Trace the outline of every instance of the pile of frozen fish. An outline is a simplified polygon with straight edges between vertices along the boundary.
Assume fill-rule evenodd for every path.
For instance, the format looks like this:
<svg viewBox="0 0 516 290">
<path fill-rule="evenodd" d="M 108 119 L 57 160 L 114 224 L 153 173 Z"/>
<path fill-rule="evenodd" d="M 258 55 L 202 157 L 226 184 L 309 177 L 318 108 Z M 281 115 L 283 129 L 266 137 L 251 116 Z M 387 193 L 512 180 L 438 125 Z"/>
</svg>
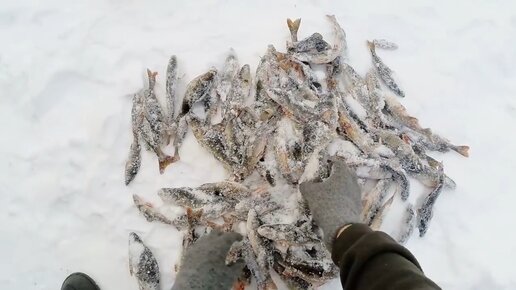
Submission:
<svg viewBox="0 0 516 290">
<path fill-rule="evenodd" d="M 447 152 L 451 150 L 468 157 L 468 147 L 456 145 L 419 124 L 418 119 L 410 115 L 399 101 L 405 94 L 393 78 L 393 73 L 376 51 L 397 49 L 396 44 L 383 40 L 367 41 L 373 64 L 365 76 L 358 74 L 347 62 L 346 35 L 334 16 L 327 16 L 335 38 L 329 43 L 317 32 L 299 41 L 297 35 L 301 20 L 287 21 L 291 36 L 284 53 L 270 45 L 259 62 L 254 77 L 248 64 L 241 65 L 232 49 L 220 69 L 213 68 L 189 82 L 181 100 L 176 88 L 178 81 L 177 57 L 171 56 L 166 73 L 166 107 L 162 106 L 155 91 L 157 73 L 148 71 L 148 85 L 134 95 L 131 115 L 133 138 L 125 171 L 126 185 L 134 179 L 140 167 L 141 146 L 157 155 L 161 174 L 171 164 L 180 160 L 181 145 L 190 128 L 199 143 L 226 167 L 230 177 L 225 181 L 204 184 L 198 187 L 163 188 L 157 192 L 164 204 L 156 207 L 134 194 L 135 205 L 147 220 L 169 224 L 184 232 L 183 250 L 212 229 L 241 232 L 244 236 L 243 241 L 234 244 L 227 257 L 227 263 L 241 258 L 247 263 L 237 286 L 244 287 L 254 278 L 258 289 L 276 289 L 275 283 L 271 278 L 271 271 L 275 271 L 290 287 L 304 289 L 316 287 L 337 276 L 337 269 L 321 239 L 321 232 L 312 222 L 311 215 L 298 191 L 298 184 L 305 180 L 322 180 L 328 177 L 331 170 L 330 158 L 340 158 L 356 171 L 362 191 L 363 203 L 362 221 L 378 230 L 393 200 L 398 197 L 406 204 L 406 212 L 399 225 L 398 239 L 403 244 L 417 226 L 421 237 L 427 232 L 434 205 L 442 190 L 455 188 L 455 182 L 444 173 L 442 164 L 428 155 L 429 151 Z M 137 276 L 140 285 L 159 285 L 158 265 L 150 251 L 133 232 L 130 238 L 131 272 Z M 419 204 L 414 205 L 407 202 L 410 192 L 408 176 L 428 187 L 429 195 Z M 175 148 L 173 157 L 165 153 L 167 147 Z M 179 209 L 183 214 L 170 214 L 170 208 Z"/>
</svg>

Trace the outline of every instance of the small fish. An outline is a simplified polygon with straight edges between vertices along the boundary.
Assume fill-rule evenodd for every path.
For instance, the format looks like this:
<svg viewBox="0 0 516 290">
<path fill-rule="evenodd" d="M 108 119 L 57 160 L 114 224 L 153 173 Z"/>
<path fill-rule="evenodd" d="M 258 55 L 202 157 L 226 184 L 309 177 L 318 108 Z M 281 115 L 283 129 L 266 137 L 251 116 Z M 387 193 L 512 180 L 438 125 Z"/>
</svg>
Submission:
<svg viewBox="0 0 516 290">
<path fill-rule="evenodd" d="M 216 125 L 210 126 L 205 125 L 200 119 L 194 116 L 189 116 L 188 121 L 193 133 L 200 145 L 211 153 L 215 158 L 221 162 L 228 171 L 232 171 L 233 162 L 231 156 L 228 155 L 228 149 L 226 143 L 224 132 L 225 127 L 224 124 L 220 123 Z"/>
<path fill-rule="evenodd" d="M 343 71 L 347 81 L 348 85 L 352 87 L 361 87 L 365 85 L 365 79 L 356 72 L 354 68 L 350 65 L 346 63 L 342 63 L 342 71 Z"/>
<path fill-rule="evenodd" d="M 392 195 L 378 210 L 371 222 L 370 226 L 372 230 L 379 230 L 383 221 L 383 217 L 384 218 L 392 203 L 394 199 L 394 195 Z"/>
<path fill-rule="evenodd" d="M 304 166 L 303 161 L 306 161 L 302 154 L 301 140 L 299 139 L 300 133 L 296 126 L 286 118 L 283 118 L 279 125 L 277 132 L 274 138 L 274 148 L 275 158 L 278 170 L 288 183 L 293 184 L 297 184 L 304 170 Z"/>
<path fill-rule="evenodd" d="M 404 215 L 402 228 L 399 236 L 398 241 L 401 244 L 405 244 L 412 234 L 413 231 L 416 225 L 416 213 L 412 204 L 409 203 L 407 207 Z"/>
<path fill-rule="evenodd" d="M 234 226 L 239 220 L 238 218 L 232 215 L 223 215 L 222 218 L 223 219 L 223 223 L 222 224 L 210 221 L 206 221 L 206 225 L 210 228 L 215 229 L 222 232 L 232 232 Z"/>
<path fill-rule="evenodd" d="M 174 114 L 175 116 L 176 101 L 177 79 L 178 79 L 177 72 L 177 57 L 174 55 L 172 55 L 169 60 L 166 72 L 166 92 L 167 110 L 167 114 L 168 134 L 170 138 L 173 135 L 176 128 L 175 119 Z"/>
<path fill-rule="evenodd" d="M 144 117 L 143 114 L 143 98 L 140 92 L 133 96 L 133 101 L 131 114 L 132 126 L 133 140 L 130 147 L 129 156 L 125 166 L 125 185 L 128 185 L 135 177 L 138 172 L 141 165 L 141 147 L 139 142 L 140 134 L 140 127 Z"/>
<path fill-rule="evenodd" d="M 290 271 L 286 270 L 286 267 L 284 266 L 285 262 L 283 262 L 283 258 L 277 257 L 281 255 L 276 252 L 274 261 L 273 268 L 287 285 L 288 289 L 314 290 L 316 289 L 312 284 L 298 277 L 290 275 Z M 281 263 L 278 261 L 282 261 Z"/>
<path fill-rule="evenodd" d="M 166 127 L 162 109 L 154 92 L 154 89 L 156 81 L 157 72 L 153 72 L 147 69 L 147 73 L 149 81 L 149 86 L 143 95 L 143 109 L 145 118 L 140 123 L 140 133 L 148 147 L 154 151 L 158 158 L 159 171 L 162 175 L 168 165 L 177 161 L 177 159 L 166 154 L 162 151 L 160 147 L 164 142 L 166 135 Z"/>
<path fill-rule="evenodd" d="M 381 128 L 385 127 L 384 116 L 382 110 L 384 106 L 383 95 L 380 88 L 376 86 L 378 81 L 375 71 L 369 71 L 364 78 L 357 73 L 349 64 L 342 64 L 343 68 L 344 74 L 348 83 L 347 95 L 358 101 L 365 112 L 365 118 L 360 118 L 363 123 L 367 125 L 365 129 L 376 128 Z M 348 103 L 345 98 L 344 102 Z"/>
<path fill-rule="evenodd" d="M 272 134 L 271 129 L 272 128 L 267 125 L 271 123 L 269 122 L 258 127 L 254 133 L 249 136 L 248 140 L 245 144 L 245 155 L 242 161 L 240 169 L 235 170 L 233 174 L 238 177 L 239 180 L 242 180 L 253 173 L 259 162 L 265 158 L 266 150 L 271 134 Z"/>
<path fill-rule="evenodd" d="M 466 145 L 454 145 L 448 140 L 432 132 L 431 129 L 427 128 L 416 127 L 412 128 L 408 127 L 412 130 L 405 130 L 404 133 L 408 138 L 412 142 L 419 144 L 428 150 L 442 152 L 444 153 L 452 150 L 460 154 L 465 157 L 469 157 L 469 151 L 470 147 Z"/>
<path fill-rule="evenodd" d="M 223 196 L 210 195 L 203 191 L 196 188 L 181 187 L 179 188 L 163 188 L 158 191 L 158 196 L 162 199 L 164 203 L 176 205 L 185 208 L 190 208 L 197 211 L 202 211 L 202 221 L 204 222 L 210 220 L 219 218 L 226 214 L 231 213 L 235 211 L 235 204 L 238 202 L 222 197 Z"/>
<path fill-rule="evenodd" d="M 266 269 L 261 266 L 258 261 L 258 258 L 253 249 L 250 242 L 249 238 L 245 237 L 240 241 L 235 243 L 231 246 L 225 261 L 226 265 L 230 265 L 236 262 L 237 260 L 242 259 L 246 262 L 246 268 L 250 271 L 252 276 L 256 279 L 257 289 L 262 290 L 273 290 L 278 289 L 271 277 L 268 268 Z"/>
<path fill-rule="evenodd" d="M 338 125 L 337 132 L 341 135 L 345 137 L 352 142 L 365 154 L 373 156 L 377 155 L 375 152 L 374 141 L 372 137 L 368 133 L 364 131 L 354 118 L 351 117 L 350 112 L 342 100 L 337 101 L 338 111 Z"/>
<path fill-rule="evenodd" d="M 145 145 L 151 150 L 155 153 L 158 158 L 159 171 L 162 175 L 168 165 L 177 161 L 177 157 L 171 157 L 164 153 L 160 147 L 161 137 L 153 131 L 151 126 L 147 119 L 144 119 L 141 124 L 140 133 Z"/>
<path fill-rule="evenodd" d="M 387 50 L 394 50 L 398 49 L 398 45 L 395 43 L 388 41 L 384 39 L 374 39 L 372 42 L 375 47 Z"/>
<path fill-rule="evenodd" d="M 228 101 L 228 98 L 231 92 L 236 76 L 239 67 L 239 63 L 234 49 L 230 49 L 228 56 L 226 58 L 223 69 L 218 73 L 214 87 L 215 88 L 215 92 L 212 96 L 211 106 L 208 112 L 208 119 L 211 119 L 215 115 L 218 105 L 222 101 L 225 105 Z M 248 76 L 250 81 L 250 73 Z M 223 108 L 223 110 L 228 108 Z M 250 90 L 250 83 L 249 88 Z M 224 110 L 223 113 L 224 116 Z"/>
<path fill-rule="evenodd" d="M 257 281 L 257 289 L 277 289 L 277 287 L 272 279 L 270 275 L 269 270 L 273 263 L 272 258 L 270 245 L 267 240 L 263 238 L 258 234 L 257 230 L 261 225 L 261 221 L 259 220 L 258 213 L 253 209 L 249 210 L 246 226 L 247 230 L 247 237 L 252 250 L 256 258 L 256 261 L 259 273 L 261 273 L 260 277 L 257 277 L 255 272 L 255 277 Z M 254 270 L 250 269 L 252 272 Z"/>
<path fill-rule="evenodd" d="M 180 161 L 179 149 L 180 149 L 188 131 L 188 129 L 187 116 L 186 115 L 177 119 L 176 124 L 177 124 L 176 128 L 176 132 L 173 144 L 175 152 L 174 153 L 174 157 L 176 161 Z"/>
<path fill-rule="evenodd" d="M 384 64 L 380 57 L 376 53 L 375 46 L 372 42 L 368 41 L 367 43 L 371 53 L 373 61 L 374 66 L 376 69 L 377 73 L 380 78 L 389 89 L 401 97 L 405 97 L 404 93 L 399 87 L 392 77 L 392 70 Z"/>
<path fill-rule="evenodd" d="M 210 195 L 200 190 L 194 188 L 188 187 L 179 187 L 177 188 L 162 188 L 158 191 L 158 195 L 164 203 L 168 203 L 173 204 L 184 207 L 188 207 L 196 209 L 201 208 L 204 206 L 214 203 L 219 203 L 224 202 L 224 198 L 214 195 Z"/>
<path fill-rule="evenodd" d="M 261 197 L 245 199 L 241 201 L 235 206 L 235 210 L 234 215 L 236 217 L 240 220 L 247 221 L 248 215 L 249 210 L 253 209 L 260 215 L 271 213 L 282 208 L 279 204 L 275 202 L 270 200 L 270 196 L 261 196 Z"/>
<path fill-rule="evenodd" d="M 342 156 L 345 158 L 347 165 L 351 167 L 362 166 L 368 168 L 367 175 L 363 175 L 362 172 L 356 172 L 358 177 L 371 178 L 380 179 L 391 178 L 398 183 L 398 191 L 402 199 L 403 200 L 407 200 L 409 196 L 410 192 L 410 184 L 404 172 L 400 165 L 395 162 L 387 160 L 368 158 L 360 157 Z"/>
<path fill-rule="evenodd" d="M 156 259 L 149 248 L 144 244 L 139 236 L 132 231 L 129 235 L 129 266 L 130 274 L 136 277 L 140 290 L 160 290 L 160 274 L 158 264 Z"/>
<path fill-rule="evenodd" d="M 156 221 L 175 226 L 177 228 L 182 228 L 186 226 L 186 216 L 179 216 L 178 218 L 172 219 L 167 217 L 161 213 L 157 211 L 151 203 L 145 201 L 140 197 L 134 193 L 133 198 L 134 204 L 147 221 L 150 222 Z"/>
<path fill-rule="evenodd" d="M 409 175 L 415 178 L 427 187 L 434 188 L 441 182 L 441 174 L 444 181 L 445 188 L 455 189 L 456 185 L 455 181 L 445 174 L 440 173 L 442 167 L 433 168 L 429 166 L 424 165 L 422 170 L 418 172 L 409 172 Z"/>
<path fill-rule="evenodd" d="M 337 95 L 332 92 L 328 92 L 320 95 L 320 99 L 315 108 L 315 113 L 320 117 L 316 118 L 324 122 L 328 126 L 329 126 L 332 132 L 335 131 L 338 125 L 338 108 L 337 104 L 339 100 Z"/>
<path fill-rule="evenodd" d="M 235 182 L 225 181 L 221 181 L 223 182 L 206 183 L 198 187 L 197 189 L 209 195 L 225 198 L 229 202 L 232 200 L 238 201 L 250 197 L 252 191 L 247 187 L 239 183 Z"/>
<path fill-rule="evenodd" d="M 156 96 L 154 91 L 156 80 L 157 72 L 153 72 L 147 69 L 147 73 L 149 81 L 149 86 L 144 95 L 144 107 L 145 117 L 149 123 L 153 132 L 156 134 L 160 145 L 163 143 L 164 132 L 166 127 L 165 124 L 165 119 L 162 108 Z"/>
<path fill-rule="evenodd" d="M 249 96 L 251 91 L 252 81 L 249 64 L 245 64 L 238 72 L 232 81 L 230 90 L 224 103 L 223 110 L 223 116 L 228 112 L 232 112 L 232 114 L 238 113 L 239 109 L 243 108 L 246 100 Z"/>
<path fill-rule="evenodd" d="M 125 170 L 125 185 L 128 185 L 135 177 L 138 172 L 141 165 L 141 148 L 138 140 L 138 136 L 134 136 L 133 141 L 130 147 L 129 157 L 127 163 L 126 161 Z"/>
<path fill-rule="evenodd" d="M 264 121 L 268 120 L 277 114 L 277 109 L 278 105 L 272 100 L 269 97 L 266 92 L 266 89 L 270 87 L 276 87 L 280 86 L 281 80 L 279 71 L 281 71 L 276 54 L 277 52 L 273 45 L 269 45 L 265 55 L 261 59 L 256 70 L 256 89 L 255 100 L 253 105 L 253 109 L 260 120 Z"/>
<path fill-rule="evenodd" d="M 366 74 L 365 79 L 367 90 L 369 94 L 369 103 L 368 108 L 372 124 L 372 126 L 376 128 L 395 127 L 394 122 L 383 113 L 385 106 L 384 94 L 381 90 L 381 86 L 377 77 L 375 70 L 375 68 L 371 68 Z"/>
<path fill-rule="evenodd" d="M 287 24 L 291 35 L 291 39 L 293 43 L 294 43 L 298 41 L 298 37 L 297 35 L 301 21 L 301 19 L 295 19 L 293 22 L 291 19 L 287 19 Z"/>
<path fill-rule="evenodd" d="M 332 92 L 336 90 L 339 84 L 339 78 L 343 71 L 341 57 L 339 56 L 334 60 L 326 66 L 327 86 L 327 91 Z"/>
<path fill-rule="evenodd" d="M 444 187 L 444 175 L 442 175 L 439 183 L 428 195 L 424 200 L 421 206 L 417 212 L 417 225 L 419 232 L 420 237 L 423 237 L 426 233 L 429 227 L 429 223 L 433 216 L 433 207 L 437 199 L 442 191 Z"/>
<path fill-rule="evenodd" d="M 278 170 L 278 167 L 276 163 L 275 156 L 275 151 L 272 145 L 266 144 L 264 155 L 260 158 L 256 164 L 255 168 L 259 174 L 263 177 L 264 180 L 268 182 L 271 186 L 275 186 L 277 180 L 281 174 Z"/>
<path fill-rule="evenodd" d="M 293 277 L 297 277 L 308 282 L 314 286 L 319 286 L 330 280 L 336 278 L 339 272 L 338 269 L 331 260 L 330 254 L 321 243 L 312 245 L 292 246 L 288 248 L 284 259 L 279 259 L 278 261 L 284 268 L 282 274 Z"/>
<path fill-rule="evenodd" d="M 335 128 L 330 127 L 325 122 L 318 120 L 314 120 L 314 121 L 307 123 L 303 128 L 302 136 L 303 134 L 302 155 L 309 156 L 313 153 L 327 146 L 328 144 L 334 137 L 332 133 L 335 132 Z"/>
<path fill-rule="evenodd" d="M 235 164 L 236 165 L 241 165 L 246 154 L 245 150 L 250 138 L 253 136 L 257 122 L 257 118 L 249 108 L 242 108 L 234 111 L 235 115 L 234 116 L 226 115 L 227 119 L 223 119 L 221 123 L 225 123 L 225 127 L 224 132 L 228 154 Z"/>
<path fill-rule="evenodd" d="M 279 105 L 286 114 L 297 122 L 303 123 L 308 121 L 314 114 L 315 102 L 308 101 L 309 97 L 305 96 L 313 94 L 309 88 L 305 87 L 295 89 L 271 88 L 266 90 L 266 92 L 270 99 L 271 99 Z"/>
<path fill-rule="evenodd" d="M 302 245 L 292 245 L 288 247 L 286 252 L 285 259 L 293 265 L 306 267 L 314 269 L 318 268 L 322 268 L 329 269 L 335 266 L 331 260 L 331 254 L 320 240 L 318 243 L 306 243 Z"/>
<path fill-rule="evenodd" d="M 398 193 L 399 193 L 402 200 L 405 201 L 408 199 L 410 192 L 410 184 L 406 175 L 402 172 L 401 168 L 398 168 L 391 165 L 383 165 L 382 167 L 387 171 L 391 173 L 393 178 L 398 184 Z"/>
<path fill-rule="evenodd" d="M 183 237 L 183 241 L 182 245 L 183 249 L 183 255 L 186 251 L 201 235 L 197 234 L 196 230 L 196 226 L 199 225 L 202 217 L 203 212 L 202 210 L 196 211 L 192 210 L 191 208 L 187 208 L 187 214 L 186 212 L 187 220 L 187 226 L 185 235 Z"/>
<path fill-rule="evenodd" d="M 372 221 L 379 208 L 381 207 L 381 203 L 383 200 L 392 182 L 392 179 L 380 179 L 367 195 L 363 201 L 363 209 L 361 215 L 361 221 L 364 223 L 369 225 Z"/>
<path fill-rule="evenodd" d="M 203 102 L 205 107 L 205 108 L 209 106 L 211 101 L 210 96 L 217 74 L 217 70 L 213 68 L 207 72 L 194 78 L 187 86 L 185 94 L 183 98 L 181 109 L 177 119 L 181 118 L 191 111 L 194 104 L 198 102 Z"/>
<path fill-rule="evenodd" d="M 225 259 L 225 263 L 228 267 L 234 264 L 239 260 L 243 259 L 244 257 L 244 253 L 243 253 L 245 249 L 244 240 L 240 240 L 233 243 L 228 251 L 228 252 Z"/>
<path fill-rule="evenodd" d="M 410 173 L 417 173 L 423 171 L 424 165 L 423 161 L 419 157 L 413 150 L 411 146 L 408 144 L 399 136 L 397 134 L 387 130 L 379 130 L 375 132 L 379 138 L 381 143 L 386 146 L 394 152 L 401 165 L 403 169 Z"/>
</svg>

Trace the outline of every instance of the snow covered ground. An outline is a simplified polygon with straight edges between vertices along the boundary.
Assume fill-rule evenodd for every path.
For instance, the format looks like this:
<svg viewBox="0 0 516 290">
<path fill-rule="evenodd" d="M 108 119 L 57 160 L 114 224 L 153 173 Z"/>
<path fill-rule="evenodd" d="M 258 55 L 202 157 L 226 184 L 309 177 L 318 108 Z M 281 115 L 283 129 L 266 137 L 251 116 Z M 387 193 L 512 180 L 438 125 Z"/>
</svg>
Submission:
<svg viewBox="0 0 516 290">
<path fill-rule="evenodd" d="M 177 259 L 181 241 L 177 231 L 167 226 L 147 223 L 132 206 L 131 194 L 136 193 L 155 201 L 157 188 L 168 186 L 193 186 L 223 179 L 226 175 L 221 166 L 189 136 L 183 147 L 181 162 L 168 168 L 164 175 L 158 175 L 155 156 L 144 154 L 142 169 L 130 187 L 123 186 L 123 170 L 130 142 L 130 95 L 143 86 L 144 71 L 147 67 L 160 72 L 159 85 L 163 91 L 165 66 L 171 53 L 178 55 L 183 89 L 186 81 L 214 66 L 220 66 L 229 47 L 235 48 L 242 63 L 249 63 L 253 69 L 270 42 L 282 50 L 289 35 L 285 22 L 286 17 L 302 17 L 301 38 L 317 31 L 329 36 L 330 28 L 324 14 L 335 14 L 347 33 L 351 64 L 364 74 L 371 64 L 365 39 L 385 38 L 401 46 L 397 51 L 380 53 L 384 60 L 395 70 L 408 97 L 401 101 L 422 123 L 456 142 L 471 145 L 471 157 L 467 159 L 453 153 L 435 156 L 444 162 L 446 171 L 458 183 L 458 189 L 444 193 L 438 201 L 431 227 L 425 238 L 412 237 L 407 246 L 417 257 L 428 275 L 445 289 L 516 289 L 514 262 L 516 255 L 515 211 L 516 197 L 513 183 L 516 172 L 516 159 L 513 149 L 516 145 L 516 2 L 512 1 L 352 1 L 207 1 L 203 3 L 191 1 L 63 1 L 2 1 L 0 8 L 0 115 L 1 136 L 0 151 L 0 282 L 2 289 L 59 289 L 62 280 L 71 272 L 84 271 L 96 279 L 102 289 L 137 289 L 136 281 L 129 275 L 127 257 L 128 232 L 137 231 L 156 254 L 163 277 L 163 288 L 168 290 L 174 279 L 173 266 Z M 339 281 L 333 281 L 323 289 L 339 289 Z"/>
</svg>

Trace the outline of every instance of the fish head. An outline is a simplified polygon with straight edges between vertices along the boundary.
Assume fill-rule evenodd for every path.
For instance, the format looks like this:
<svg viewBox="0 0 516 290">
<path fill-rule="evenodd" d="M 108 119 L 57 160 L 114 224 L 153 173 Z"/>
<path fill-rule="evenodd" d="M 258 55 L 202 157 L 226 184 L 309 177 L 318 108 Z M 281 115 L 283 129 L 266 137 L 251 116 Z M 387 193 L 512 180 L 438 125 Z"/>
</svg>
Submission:
<svg viewBox="0 0 516 290">
<path fill-rule="evenodd" d="M 132 232 L 129 235 L 129 243 L 130 245 L 135 243 L 138 244 L 143 244 L 143 243 L 141 239 L 136 233 Z"/>
<path fill-rule="evenodd" d="M 214 79 L 217 74 L 217 69 L 215 68 L 210 68 L 210 70 L 204 74 L 201 78 L 202 80 L 206 82 L 210 82 L 214 80 Z"/>
</svg>

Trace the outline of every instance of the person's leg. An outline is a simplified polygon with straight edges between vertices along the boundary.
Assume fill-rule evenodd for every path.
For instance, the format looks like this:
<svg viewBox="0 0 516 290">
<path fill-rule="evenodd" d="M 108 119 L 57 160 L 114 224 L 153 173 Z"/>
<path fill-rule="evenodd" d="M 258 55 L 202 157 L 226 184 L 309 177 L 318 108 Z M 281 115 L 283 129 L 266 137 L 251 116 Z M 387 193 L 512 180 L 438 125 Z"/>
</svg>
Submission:
<svg viewBox="0 0 516 290">
<path fill-rule="evenodd" d="M 100 289 L 91 277 L 83 273 L 78 272 L 70 275 L 65 279 L 62 285 L 61 290 L 100 290 Z"/>
</svg>

